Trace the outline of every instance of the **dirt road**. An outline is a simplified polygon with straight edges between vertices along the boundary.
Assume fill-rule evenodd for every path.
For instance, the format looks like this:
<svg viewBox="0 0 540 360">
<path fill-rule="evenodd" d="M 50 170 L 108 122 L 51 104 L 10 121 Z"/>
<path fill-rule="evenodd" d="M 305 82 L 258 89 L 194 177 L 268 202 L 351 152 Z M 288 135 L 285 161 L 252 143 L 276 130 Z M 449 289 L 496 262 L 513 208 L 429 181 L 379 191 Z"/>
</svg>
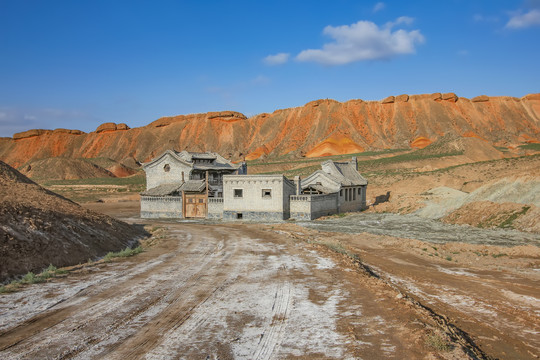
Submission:
<svg viewBox="0 0 540 360">
<path fill-rule="evenodd" d="M 438 336 L 437 327 L 433 319 L 401 298 L 399 293 L 381 281 L 360 272 L 354 265 L 329 251 L 321 253 L 302 241 L 296 241 L 276 230 L 253 225 L 207 225 L 190 223 L 154 222 L 164 229 L 154 245 L 135 257 L 113 262 L 82 266 L 65 277 L 47 283 L 28 286 L 23 291 L 0 295 L 0 359 L 102 359 L 159 359 L 178 358 L 195 359 L 367 358 L 462 358 L 466 356 L 459 346 L 443 351 L 426 342 L 428 336 Z"/>
<path fill-rule="evenodd" d="M 346 244 L 350 251 L 360 255 L 363 263 L 382 279 L 435 312 L 445 316 L 452 323 L 475 339 L 475 344 L 492 357 L 504 359 L 536 359 L 540 357 L 540 249 L 533 245 L 510 247 L 455 243 L 440 244 L 369 234 L 349 234 L 325 232 L 303 228 L 290 224 L 283 224 L 281 229 L 297 239 L 308 238 L 313 242 L 325 242 Z"/>
</svg>

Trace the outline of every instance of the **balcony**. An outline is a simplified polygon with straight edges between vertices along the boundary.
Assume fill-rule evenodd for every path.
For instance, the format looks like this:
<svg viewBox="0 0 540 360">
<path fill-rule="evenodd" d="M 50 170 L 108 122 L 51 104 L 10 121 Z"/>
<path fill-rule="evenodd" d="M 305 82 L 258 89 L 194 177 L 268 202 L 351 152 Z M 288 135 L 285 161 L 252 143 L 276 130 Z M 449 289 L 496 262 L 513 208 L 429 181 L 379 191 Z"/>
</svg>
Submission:
<svg viewBox="0 0 540 360">
<path fill-rule="evenodd" d="M 223 184 L 223 183 L 222 179 L 211 179 L 208 181 L 209 185 L 214 186 L 222 186 Z M 191 176 L 190 175 L 189 180 L 205 180 L 204 177 L 200 178 L 196 176 Z"/>
</svg>

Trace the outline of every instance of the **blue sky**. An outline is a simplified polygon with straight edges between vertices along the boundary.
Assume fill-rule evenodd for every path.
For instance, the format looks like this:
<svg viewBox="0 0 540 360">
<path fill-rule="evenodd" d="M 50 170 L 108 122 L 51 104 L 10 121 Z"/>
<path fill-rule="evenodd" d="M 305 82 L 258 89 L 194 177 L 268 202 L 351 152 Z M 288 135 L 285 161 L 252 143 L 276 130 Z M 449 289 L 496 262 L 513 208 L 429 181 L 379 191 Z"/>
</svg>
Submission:
<svg viewBox="0 0 540 360">
<path fill-rule="evenodd" d="M 249 116 L 282 108 L 300 106 L 315 99 L 330 98 L 342 101 L 353 99 L 378 100 L 389 95 L 452 92 L 465 97 L 473 97 L 481 94 L 518 96 L 540 91 L 540 0 L 510 1 L 491 0 L 397 1 L 308 0 L 239 1 L 35 0 L 0 0 L 0 136 L 10 136 L 16 132 L 34 128 L 67 128 L 92 131 L 103 122 L 126 122 L 130 127 L 142 126 L 162 116 L 225 110 L 239 111 Z"/>
</svg>

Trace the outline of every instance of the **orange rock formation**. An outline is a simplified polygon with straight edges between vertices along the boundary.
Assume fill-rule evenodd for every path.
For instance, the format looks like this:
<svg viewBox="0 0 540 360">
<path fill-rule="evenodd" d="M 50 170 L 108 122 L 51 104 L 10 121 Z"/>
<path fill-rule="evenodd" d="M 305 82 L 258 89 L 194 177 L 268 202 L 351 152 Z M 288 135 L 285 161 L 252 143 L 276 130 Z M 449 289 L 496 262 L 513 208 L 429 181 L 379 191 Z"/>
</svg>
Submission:
<svg viewBox="0 0 540 360">
<path fill-rule="evenodd" d="M 209 150 L 216 151 L 234 160 L 253 159 L 263 156 L 271 157 L 287 154 L 298 156 L 320 156 L 387 148 L 422 147 L 446 134 L 452 134 L 479 137 L 497 146 L 510 146 L 524 142 L 538 142 L 540 138 L 540 94 L 531 94 L 521 98 L 480 96 L 471 100 L 460 97 L 453 93 L 391 96 L 382 101 L 353 100 L 342 103 L 330 99 L 313 101 L 301 107 L 277 110 L 271 114 L 262 114 L 249 118 L 238 112 L 227 111 L 167 117 L 161 118 L 143 127 L 129 129 L 125 124 L 105 123 L 94 132 L 34 130 L 16 134 L 11 138 L 0 138 L 0 159 L 16 167 L 33 160 L 54 157 L 88 158 L 105 157 L 123 163 L 145 162 L 167 149 L 202 151 Z"/>
</svg>

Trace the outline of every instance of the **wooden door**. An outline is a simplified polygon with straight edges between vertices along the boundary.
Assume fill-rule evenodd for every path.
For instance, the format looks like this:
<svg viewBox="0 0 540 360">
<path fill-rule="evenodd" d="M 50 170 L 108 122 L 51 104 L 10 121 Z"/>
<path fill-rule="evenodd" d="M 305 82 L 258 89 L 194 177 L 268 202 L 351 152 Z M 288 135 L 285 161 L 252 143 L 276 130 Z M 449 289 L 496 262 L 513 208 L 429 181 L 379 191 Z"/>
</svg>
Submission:
<svg viewBox="0 0 540 360">
<path fill-rule="evenodd" d="M 206 209 L 207 203 L 207 199 L 206 194 L 185 194 L 185 213 L 184 218 L 205 218 L 207 213 Z"/>
</svg>

